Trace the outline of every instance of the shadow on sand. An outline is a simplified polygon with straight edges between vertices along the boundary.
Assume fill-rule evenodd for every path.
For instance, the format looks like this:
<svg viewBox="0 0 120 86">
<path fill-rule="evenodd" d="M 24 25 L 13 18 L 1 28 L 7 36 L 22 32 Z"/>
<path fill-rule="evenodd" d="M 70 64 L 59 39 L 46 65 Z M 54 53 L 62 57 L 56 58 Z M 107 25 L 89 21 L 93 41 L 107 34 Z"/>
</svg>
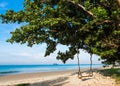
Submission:
<svg viewBox="0 0 120 86">
<path fill-rule="evenodd" d="M 59 77 L 59 78 L 52 80 L 45 81 L 40 83 L 31 84 L 30 86 L 61 86 L 66 83 L 68 83 L 66 80 L 69 78 L 67 77 Z"/>
<path fill-rule="evenodd" d="M 59 77 L 59 78 L 52 80 L 48 80 L 41 82 L 30 84 L 29 83 L 16 85 L 17 86 L 62 86 L 64 84 L 68 83 L 68 81 L 65 81 L 69 78 L 67 77 Z"/>
</svg>

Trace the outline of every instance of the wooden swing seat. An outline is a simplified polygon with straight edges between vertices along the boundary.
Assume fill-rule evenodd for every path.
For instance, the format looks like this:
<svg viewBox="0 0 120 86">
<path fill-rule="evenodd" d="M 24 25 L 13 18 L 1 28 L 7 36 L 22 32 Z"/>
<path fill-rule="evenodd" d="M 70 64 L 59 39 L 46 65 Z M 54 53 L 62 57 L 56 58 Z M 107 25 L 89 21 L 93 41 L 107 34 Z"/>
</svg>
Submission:
<svg viewBox="0 0 120 86">
<path fill-rule="evenodd" d="M 93 72 L 89 73 L 88 75 L 84 75 L 80 74 L 82 75 L 78 74 L 78 76 L 79 80 L 80 79 L 88 77 L 92 77 L 93 76 Z"/>
</svg>

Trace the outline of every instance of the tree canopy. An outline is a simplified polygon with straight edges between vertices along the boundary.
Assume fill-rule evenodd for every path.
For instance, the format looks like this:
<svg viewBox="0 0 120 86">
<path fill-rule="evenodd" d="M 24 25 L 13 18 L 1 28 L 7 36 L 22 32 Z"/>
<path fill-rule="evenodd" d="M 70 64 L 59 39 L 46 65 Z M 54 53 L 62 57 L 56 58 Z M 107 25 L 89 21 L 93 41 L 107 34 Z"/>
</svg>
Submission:
<svg viewBox="0 0 120 86">
<path fill-rule="evenodd" d="M 105 60 L 104 63 L 114 64 L 116 61 L 120 62 L 120 5 L 119 0 L 24 0 L 24 10 L 19 10 L 21 11 L 16 12 L 13 10 L 8 10 L 5 14 L 1 14 L 0 16 L 2 20 L 2 23 L 16 23 L 14 22 L 20 23 L 24 22 L 28 24 L 19 27 L 21 28 L 16 28 L 16 30 L 10 33 L 12 34 L 11 38 L 6 41 L 13 43 L 16 42 L 22 44 L 26 43 L 31 47 L 35 44 L 39 44 L 46 43 L 47 45 L 45 56 L 47 56 L 54 52 L 56 49 L 56 45 L 60 44 L 68 46 L 69 50 L 65 50 L 67 51 L 65 52 L 58 51 L 57 59 L 61 59 L 65 63 L 69 58 L 73 59 L 74 55 L 78 53 L 77 49 L 83 49 L 90 53 L 99 55 L 101 58 Z"/>
</svg>

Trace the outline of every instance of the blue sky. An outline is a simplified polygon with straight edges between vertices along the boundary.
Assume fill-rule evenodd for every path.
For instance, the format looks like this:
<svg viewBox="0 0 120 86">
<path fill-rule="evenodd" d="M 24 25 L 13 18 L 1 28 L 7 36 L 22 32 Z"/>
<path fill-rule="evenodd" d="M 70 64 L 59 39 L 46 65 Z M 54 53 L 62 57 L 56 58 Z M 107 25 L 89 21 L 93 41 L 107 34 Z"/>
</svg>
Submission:
<svg viewBox="0 0 120 86">
<path fill-rule="evenodd" d="M 10 64 L 49 64 L 58 63 L 62 63 L 59 59 L 59 61 L 55 58 L 57 54 L 57 52 L 56 52 L 47 57 L 44 57 L 45 50 L 46 46 L 46 44 L 36 45 L 35 44 L 32 48 L 28 47 L 27 46 L 26 44 L 22 45 L 14 43 L 14 44 L 7 43 L 6 40 L 10 38 L 10 32 L 15 30 L 17 28 L 23 25 L 24 24 L 16 24 L 18 23 L 12 24 L 2 24 L 0 21 L 0 64 L 7 64 L 5 65 Z M 16 10 L 14 11 L 18 11 L 22 9 L 23 9 L 23 1 L 25 0 L 0 0 L 0 14 L 4 14 L 6 10 L 11 9 Z M 83 64 L 90 63 L 89 60 L 89 53 L 88 55 L 85 51 L 81 50 L 80 53 L 81 51 L 80 58 L 80 62 Z M 93 63 L 98 64 L 101 62 L 99 61 L 98 60 L 99 56 L 95 55 L 93 55 Z M 59 50 L 64 51 L 67 49 L 66 46 L 59 45 L 58 47 L 57 45 L 57 51 Z M 70 64 L 74 64 L 72 63 L 76 64 L 77 62 L 76 56 L 74 60 L 68 60 L 67 63 Z"/>
</svg>

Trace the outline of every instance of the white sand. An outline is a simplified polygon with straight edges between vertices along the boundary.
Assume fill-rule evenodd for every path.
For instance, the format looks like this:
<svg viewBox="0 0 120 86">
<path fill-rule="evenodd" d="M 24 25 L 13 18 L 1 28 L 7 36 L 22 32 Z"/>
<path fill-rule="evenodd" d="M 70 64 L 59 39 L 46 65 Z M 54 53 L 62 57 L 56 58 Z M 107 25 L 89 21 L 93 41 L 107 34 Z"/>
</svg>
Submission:
<svg viewBox="0 0 120 86">
<path fill-rule="evenodd" d="M 78 70 L 67 70 L 69 71 L 64 71 L 52 72 L 38 73 L 34 73 L 20 74 L 14 75 L 4 76 L 0 76 L 0 86 L 6 86 L 8 85 L 13 86 L 17 84 L 24 83 L 29 83 L 30 85 L 31 86 L 120 86 L 120 85 L 116 85 L 115 80 L 109 77 L 104 76 L 97 72 L 94 72 L 94 73 L 93 77 L 88 77 L 80 79 L 78 79 L 76 72 Z M 86 70 L 85 68 L 84 70 Z"/>
<path fill-rule="evenodd" d="M 115 80 L 109 77 L 106 77 L 98 73 L 94 73 L 93 77 L 91 77 L 87 78 L 89 77 L 81 79 L 76 78 L 76 76 L 75 75 L 70 77 L 69 77 L 68 81 L 70 82 L 64 85 L 65 86 L 116 86 Z"/>
</svg>

